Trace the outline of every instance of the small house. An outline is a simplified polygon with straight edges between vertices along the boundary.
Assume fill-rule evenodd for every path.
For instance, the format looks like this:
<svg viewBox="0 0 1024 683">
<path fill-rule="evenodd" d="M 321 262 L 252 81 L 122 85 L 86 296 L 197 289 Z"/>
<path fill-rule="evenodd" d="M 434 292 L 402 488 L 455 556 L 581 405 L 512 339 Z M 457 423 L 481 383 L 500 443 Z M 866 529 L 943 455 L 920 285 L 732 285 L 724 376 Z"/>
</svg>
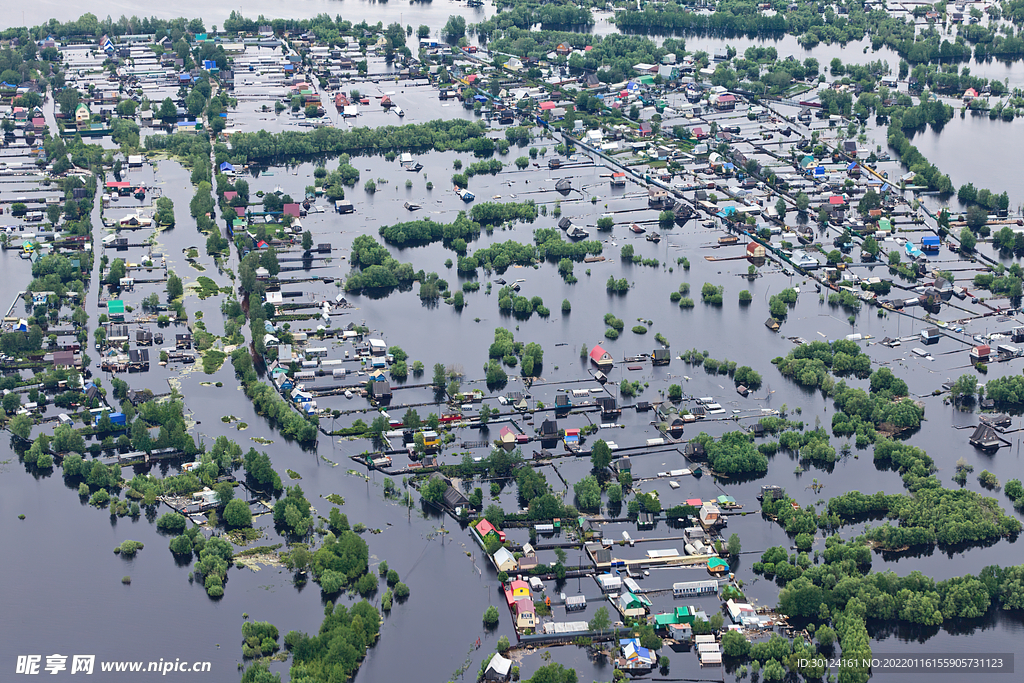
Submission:
<svg viewBox="0 0 1024 683">
<path fill-rule="evenodd" d="M 487 681 L 495 681 L 501 683 L 509 680 L 512 666 L 511 660 L 504 658 L 501 654 L 496 652 L 491 658 L 484 672 L 483 678 Z"/>
<path fill-rule="evenodd" d="M 624 616 L 635 617 L 642 617 L 646 615 L 647 610 L 651 605 L 650 600 L 642 595 L 636 595 L 628 591 L 623 591 L 620 595 L 616 604 L 619 610 Z"/>
<path fill-rule="evenodd" d="M 481 519 L 476 526 L 476 530 L 482 539 L 486 539 L 487 536 L 493 534 L 501 543 L 505 543 L 506 538 L 504 532 L 500 531 L 486 519 Z"/>
<path fill-rule="evenodd" d="M 983 362 L 987 362 L 991 351 L 990 346 L 986 344 L 987 345 L 978 345 L 972 348 L 970 355 L 972 363 Z"/>
<path fill-rule="evenodd" d="M 513 598 L 517 599 L 530 597 L 530 591 L 528 583 L 525 580 L 517 579 L 510 582 L 510 590 Z"/>
<path fill-rule="evenodd" d="M 766 255 L 766 249 L 764 245 L 757 242 L 749 242 L 746 247 L 747 259 L 764 259 Z"/>
<path fill-rule="evenodd" d="M 980 450 L 990 452 L 998 449 L 1002 443 L 993 427 L 985 422 L 980 422 L 969 439 L 969 443 Z"/>
<path fill-rule="evenodd" d="M 609 369 L 613 363 L 612 357 L 608 352 L 604 350 L 602 346 L 598 344 L 593 347 L 590 352 L 590 360 L 599 368 L 603 370 Z"/>
<path fill-rule="evenodd" d="M 375 399 L 379 402 L 386 402 L 391 400 L 392 396 L 392 389 L 388 380 L 384 379 L 380 380 L 373 380 L 367 383 L 368 394 L 370 398 Z"/>
<path fill-rule="evenodd" d="M 544 420 L 541 425 L 540 430 L 540 438 L 543 440 L 553 440 L 557 439 L 559 432 L 556 420 Z"/>
<path fill-rule="evenodd" d="M 720 510 L 717 505 L 709 502 L 704 502 L 701 507 L 699 514 L 700 522 L 706 526 L 713 526 L 717 524 L 721 521 L 721 515 Z"/>
<path fill-rule="evenodd" d="M 494 553 L 493 558 L 495 565 L 499 571 L 503 571 L 507 573 L 516 570 L 517 566 L 517 561 L 511 552 L 506 547 L 501 547 Z"/>
<path fill-rule="evenodd" d="M 938 328 L 931 328 L 921 331 L 920 338 L 924 344 L 936 344 L 939 340 L 940 334 Z"/>
<path fill-rule="evenodd" d="M 534 604 L 530 598 L 523 598 L 516 601 L 514 609 L 516 617 L 516 626 L 517 630 L 524 629 L 533 629 L 536 625 L 536 617 Z"/>
</svg>

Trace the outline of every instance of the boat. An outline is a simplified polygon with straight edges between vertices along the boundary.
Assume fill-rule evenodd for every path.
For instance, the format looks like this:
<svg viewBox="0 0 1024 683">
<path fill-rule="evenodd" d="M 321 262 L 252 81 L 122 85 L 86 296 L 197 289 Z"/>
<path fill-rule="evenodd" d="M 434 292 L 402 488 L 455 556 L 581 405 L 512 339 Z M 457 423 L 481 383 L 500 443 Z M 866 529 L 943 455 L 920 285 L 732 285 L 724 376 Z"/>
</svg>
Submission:
<svg viewBox="0 0 1024 683">
<path fill-rule="evenodd" d="M 404 207 L 409 211 L 414 211 L 418 210 L 422 207 L 416 203 L 405 202 Z"/>
<path fill-rule="evenodd" d="M 344 395 L 347 399 L 351 399 L 353 396 L 351 390 L 346 390 Z"/>
<path fill-rule="evenodd" d="M 400 117 L 404 117 L 405 113 L 403 109 L 399 106 L 395 105 L 395 110 L 398 116 Z"/>
<path fill-rule="evenodd" d="M 465 202 L 468 203 L 475 199 L 475 195 L 468 190 L 461 188 L 455 187 L 455 194 Z"/>
<path fill-rule="evenodd" d="M 656 233 L 651 233 L 646 235 L 645 239 L 650 242 L 656 243 L 660 242 L 661 238 L 660 234 Z"/>
<path fill-rule="evenodd" d="M 642 227 L 636 223 L 631 223 L 629 227 L 630 231 L 636 234 L 642 234 L 647 231 Z"/>
</svg>

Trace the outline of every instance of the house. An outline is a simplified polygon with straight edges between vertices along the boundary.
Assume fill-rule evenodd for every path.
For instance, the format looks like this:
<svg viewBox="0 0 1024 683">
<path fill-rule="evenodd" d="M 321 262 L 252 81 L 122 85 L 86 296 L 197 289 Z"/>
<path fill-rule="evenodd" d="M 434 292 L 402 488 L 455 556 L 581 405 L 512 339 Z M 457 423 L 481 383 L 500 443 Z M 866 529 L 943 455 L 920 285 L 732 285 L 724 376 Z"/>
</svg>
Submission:
<svg viewBox="0 0 1024 683">
<path fill-rule="evenodd" d="M 652 353 L 652 361 L 653 365 L 669 365 L 671 358 L 671 352 L 667 349 L 655 349 Z"/>
<path fill-rule="evenodd" d="M 91 120 L 91 114 L 88 106 L 84 103 L 79 103 L 75 110 L 75 124 L 80 127 L 89 124 Z"/>
<path fill-rule="evenodd" d="M 526 629 L 533 629 L 536 625 L 536 617 L 534 604 L 530 598 L 523 598 L 516 601 L 514 608 L 516 619 L 516 626 L 517 630 Z"/>
<path fill-rule="evenodd" d="M 656 659 L 654 655 L 649 649 L 641 647 L 638 638 L 620 640 L 621 658 L 620 668 L 629 669 L 650 669 L 655 665 Z"/>
<path fill-rule="evenodd" d="M 175 345 L 177 349 L 192 349 L 192 337 L 191 333 L 175 334 Z"/>
<path fill-rule="evenodd" d="M 669 626 L 685 624 L 692 624 L 695 618 L 695 614 L 686 607 L 677 607 L 671 612 L 658 614 L 654 616 L 654 622 L 656 630 L 668 630 Z"/>
<path fill-rule="evenodd" d="M 731 599 L 726 602 L 726 606 L 730 617 L 734 623 L 740 623 L 744 616 L 752 616 L 756 615 L 756 611 L 749 603 L 738 603 Z"/>
<path fill-rule="evenodd" d="M 969 439 L 969 443 L 976 448 L 983 451 L 995 451 L 1003 444 L 992 426 L 984 422 L 980 422 L 972 435 Z"/>
<path fill-rule="evenodd" d="M 746 254 L 748 259 L 763 259 L 766 255 L 766 249 L 764 245 L 757 242 L 749 242 L 746 247 Z"/>
<path fill-rule="evenodd" d="M 715 97 L 713 103 L 717 111 L 730 111 L 735 109 L 737 99 L 734 95 L 726 93 Z"/>
<path fill-rule="evenodd" d="M 709 502 L 704 502 L 699 512 L 700 522 L 706 526 L 713 526 L 717 524 L 722 520 L 720 511 L 717 505 Z"/>
<path fill-rule="evenodd" d="M 642 137 L 646 137 L 652 135 L 653 129 L 649 122 L 644 121 L 640 123 L 638 134 Z"/>
<path fill-rule="evenodd" d="M 564 393 L 556 395 L 554 403 L 556 411 L 565 411 L 571 409 L 572 405 L 571 400 L 568 394 Z"/>
<path fill-rule="evenodd" d="M 370 398 L 375 399 L 379 402 L 387 402 L 391 400 L 392 396 L 392 390 L 390 383 L 387 379 L 381 379 L 379 380 L 372 380 L 367 383 L 367 392 Z"/>
<path fill-rule="evenodd" d="M 556 420 L 544 420 L 540 429 L 540 438 L 543 440 L 553 440 L 557 439 L 559 432 Z"/>
<path fill-rule="evenodd" d="M 991 350 L 989 345 L 979 345 L 972 348 L 970 355 L 972 363 L 979 362 L 986 362 L 988 361 Z"/>
<path fill-rule="evenodd" d="M 963 102 L 968 103 L 979 96 L 978 92 L 973 88 L 968 88 L 964 93 L 963 98 Z"/>
<path fill-rule="evenodd" d="M 555 49 L 555 53 L 559 56 L 568 56 L 571 52 L 571 47 L 564 42 L 558 44 Z"/>
<path fill-rule="evenodd" d="M 718 582 L 713 580 L 681 582 L 674 583 L 672 588 L 674 597 L 691 597 L 706 594 L 717 594 L 719 587 Z"/>
<path fill-rule="evenodd" d="M 920 336 L 922 342 L 927 345 L 938 343 L 940 335 L 938 328 L 930 328 L 925 330 L 921 331 Z"/>
<path fill-rule="evenodd" d="M 505 533 L 499 530 L 495 527 L 486 519 L 481 519 L 476 526 L 476 530 L 482 539 L 486 539 L 488 535 L 494 534 L 497 539 L 503 544 L 506 540 Z"/>
<path fill-rule="evenodd" d="M 596 401 L 600 408 L 602 418 L 609 417 L 614 417 L 621 414 L 621 410 L 617 406 L 616 398 L 604 396 L 605 397 L 598 397 Z"/>
<path fill-rule="evenodd" d="M 608 352 L 604 350 L 602 346 L 598 344 L 593 347 L 590 352 L 590 360 L 601 369 L 605 370 L 611 367 L 613 363 L 612 357 Z"/>
<path fill-rule="evenodd" d="M 112 320 L 123 320 L 125 312 L 125 304 L 123 300 L 115 299 L 107 302 L 107 311 L 108 317 Z"/>
<path fill-rule="evenodd" d="M 491 658 L 484 672 L 484 680 L 491 681 L 504 682 L 509 680 L 512 664 L 511 660 L 504 658 L 501 654 L 496 652 Z"/>
<path fill-rule="evenodd" d="M 636 595 L 628 591 L 623 591 L 617 600 L 616 605 L 623 616 L 636 617 L 642 617 L 646 615 L 648 609 L 651 605 L 651 601 L 643 595 Z"/>
<path fill-rule="evenodd" d="M 576 428 L 571 429 L 566 429 L 565 432 L 564 442 L 567 447 L 570 448 L 578 447 L 580 443 L 580 429 Z"/>
<path fill-rule="evenodd" d="M 506 547 L 501 547 L 492 556 L 498 571 L 510 572 L 516 570 L 517 566 L 517 562 L 512 553 Z"/>
<path fill-rule="evenodd" d="M 531 597 L 528 583 L 525 580 L 517 579 L 510 582 L 510 588 L 511 594 L 514 599 L 527 598 Z"/>
<path fill-rule="evenodd" d="M 53 365 L 54 369 L 69 369 L 77 367 L 79 363 L 75 360 L 75 355 L 73 351 L 55 351 L 53 354 Z"/>
<path fill-rule="evenodd" d="M 621 578 L 617 575 L 613 574 L 605 574 L 597 576 L 597 580 L 601 588 L 602 592 L 613 592 L 617 591 L 621 588 L 622 584 Z"/>
</svg>

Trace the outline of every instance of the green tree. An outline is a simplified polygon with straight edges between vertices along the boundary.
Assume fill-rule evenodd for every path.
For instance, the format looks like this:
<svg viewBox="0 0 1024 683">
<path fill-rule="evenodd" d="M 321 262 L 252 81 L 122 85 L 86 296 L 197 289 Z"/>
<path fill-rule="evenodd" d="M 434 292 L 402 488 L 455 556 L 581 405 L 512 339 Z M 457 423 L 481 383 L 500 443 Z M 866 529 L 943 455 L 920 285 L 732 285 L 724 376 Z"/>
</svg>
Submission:
<svg viewBox="0 0 1024 683">
<path fill-rule="evenodd" d="M 608 467 L 612 461 L 612 451 L 604 440 L 598 440 L 593 445 L 591 453 L 591 459 L 594 470 L 602 470 Z"/>
<path fill-rule="evenodd" d="M 312 249 L 313 243 L 313 237 L 310 231 L 307 230 L 303 233 L 301 246 L 304 251 L 308 252 Z"/>
<path fill-rule="evenodd" d="M 167 294 L 169 302 L 175 300 L 183 295 L 183 284 L 181 278 L 176 275 L 173 271 L 168 271 L 166 287 Z"/>
<path fill-rule="evenodd" d="M 248 504 L 243 500 L 235 498 L 229 501 L 225 507 L 222 517 L 225 523 L 232 528 L 252 527 L 252 514 Z"/>
<path fill-rule="evenodd" d="M 611 626 L 611 621 L 607 607 L 602 606 L 596 610 L 592 618 L 588 624 L 588 630 L 593 631 L 603 631 Z"/>
<path fill-rule="evenodd" d="M 966 227 L 962 229 L 960 236 L 960 245 L 961 251 L 968 254 L 973 252 L 975 248 L 977 240 L 970 228 Z"/>
<path fill-rule="evenodd" d="M 499 611 L 492 605 L 485 610 L 483 614 L 483 622 L 486 627 L 491 628 L 495 627 L 499 621 Z"/>
</svg>

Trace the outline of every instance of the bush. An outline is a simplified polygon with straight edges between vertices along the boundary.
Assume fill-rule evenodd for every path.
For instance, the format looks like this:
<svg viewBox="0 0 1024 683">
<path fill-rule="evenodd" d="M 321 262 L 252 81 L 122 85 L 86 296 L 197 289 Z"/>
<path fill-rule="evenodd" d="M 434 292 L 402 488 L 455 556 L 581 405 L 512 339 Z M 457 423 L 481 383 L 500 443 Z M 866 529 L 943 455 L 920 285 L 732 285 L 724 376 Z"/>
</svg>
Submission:
<svg viewBox="0 0 1024 683">
<path fill-rule="evenodd" d="M 492 605 L 487 608 L 483 614 L 483 623 L 486 627 L 491 628 L 495 627 L 499 621 L 499 614 L 497 609 Z"/>
</svg>

